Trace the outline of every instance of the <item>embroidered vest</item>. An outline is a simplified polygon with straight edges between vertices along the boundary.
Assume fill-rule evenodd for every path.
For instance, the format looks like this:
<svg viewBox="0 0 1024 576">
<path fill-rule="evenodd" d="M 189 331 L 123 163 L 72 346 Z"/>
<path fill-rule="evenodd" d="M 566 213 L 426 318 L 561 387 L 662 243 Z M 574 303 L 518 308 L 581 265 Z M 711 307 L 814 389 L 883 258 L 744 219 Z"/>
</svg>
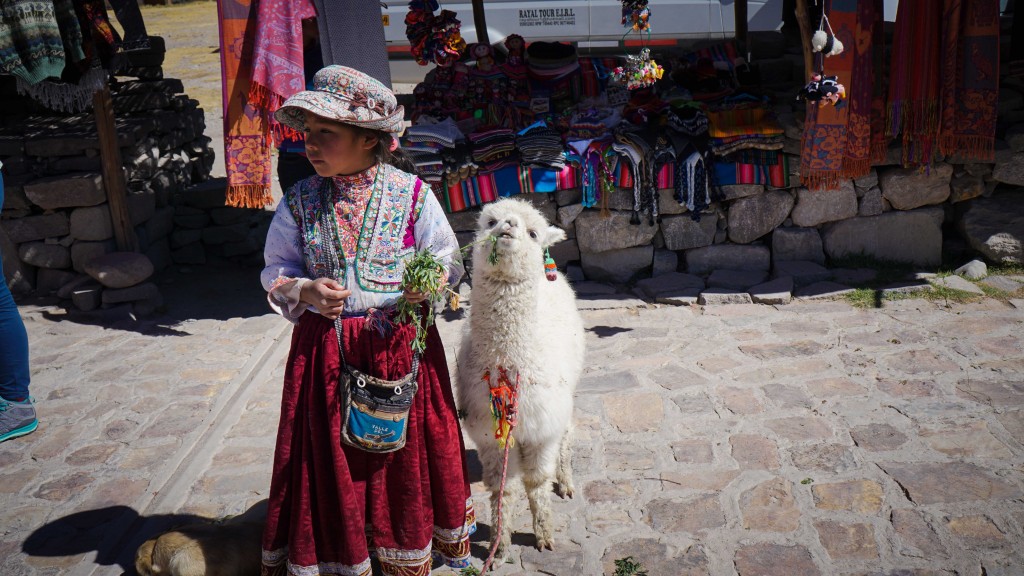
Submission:
<svg viewBox="0 0 1024 576">
<path fill-rule="evenodd" d="M 407 232 L 421 209 L 425 194 L 421 191 L 422 183 L 418 178 L 383 163 L 368 200 L 354 255 L 345 252 L 342 241 L 332 233 L 321 229 L 320 217 L 324 209 L 333 210 L 333 206 L 324 206 L 325 194 L 328 201 L 335 196 L 330 180 L 315 176 L 307 179 L 292 188 L 286 199 L 301 233 L 302 248 L 306 269 L 312 278 L 328 277 L 322 241 L 332 241 L 346 271 L 353 263 L 356 280 L 361 290 L 371 292 L 400 292 L 405 263 L 414 253 L 415 246 Z M 344 277 L 336 279 L 345 284 Z"/>
</svg>

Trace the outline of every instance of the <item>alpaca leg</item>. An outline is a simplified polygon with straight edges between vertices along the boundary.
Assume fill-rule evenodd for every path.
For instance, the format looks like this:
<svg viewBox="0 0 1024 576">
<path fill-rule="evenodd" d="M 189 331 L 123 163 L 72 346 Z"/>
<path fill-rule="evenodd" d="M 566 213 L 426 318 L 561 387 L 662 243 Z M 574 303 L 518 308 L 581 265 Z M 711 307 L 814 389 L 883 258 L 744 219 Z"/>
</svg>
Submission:
<svg viewBox="0 0 1024 576">
<path fill-rule="evenodd" d="M 499 565 L 507 560 L 511 549 L 511 529 L 515 516 L 515 496 L 518 491 L 518 478 L 519 462 L 518 451 L 514 449 L 509 451 L 508 468 L 504 490 L 500 491 L 503 467 L 504 450 L 496 447 L 481 450 L 479 455 L 483 466 L 484 480 L 491 493 L 491 523 L 492 539 L 498 539 L 498 544 L 495 556 L 495 563 Z M 501 525 L 499 534 L 498 519 L 499 501 L 501 508 Z"/>
<path fill-rule="evenodd" d="M 562 498 L 572 498 L 574 494 L 574 488 L 572 468 L 572 440 L 573 428 L 571 422 L 562 439 L 560 446 L 556 475 L 555 492 Z"/>
<path fill-rule="evenodd" d="M 551 483 L 554 476 L 559 447 L 556 443 L 538 447 L 532 447 L 528 450 L 524 449 L 523 460 L 523 480 L 533 519 L 533 525 L 538 549 L 544 549 L 553 550 L 554 539 L 553 539 L 552 516 L 549 495 Z"/>
</svg>

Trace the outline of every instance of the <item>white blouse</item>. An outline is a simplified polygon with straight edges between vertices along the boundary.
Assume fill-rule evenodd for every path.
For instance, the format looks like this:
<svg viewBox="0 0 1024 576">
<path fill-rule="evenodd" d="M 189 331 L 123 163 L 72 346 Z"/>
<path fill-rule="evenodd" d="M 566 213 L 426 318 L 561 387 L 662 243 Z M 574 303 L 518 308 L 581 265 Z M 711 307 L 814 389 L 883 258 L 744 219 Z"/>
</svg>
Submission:
<svg viewBox="0 0 1024 576">
<path fill-rule="evenodd" d="M 268 300 L 272 309 L 294 323 L 307 310 L 318 313 L 315 307 L 299 301 L 300 282 L 288 283 L 292 280 L 311 278 L 306 269 L 302 246 L 302 233 L 286 200 L 282 199 L 277 208 L 269 229 L 264 252 L 266 266 L 261 273 L 261 283 L 268 292 Z M 416 251 L 427 249 L 445 265 L 448 274 L 447 283 L 453 287 L 457 285 L 464 272 L 458 241 L 439 202 L 428 186 L 424 185 L 420 192 L 425 195 L 421 211 L 413 226 L 413 233 Z M 352 292 L 345 302 L 344 314 L 358 316 L 373 308 L 385 308 L 394 304 L 402 292 L 374 292 L 362 290 L 356 277 L 356 265 L 347 265 L 343 285 Z M 344 256 L 351 261 L 351 255 Z"/>
</svg>

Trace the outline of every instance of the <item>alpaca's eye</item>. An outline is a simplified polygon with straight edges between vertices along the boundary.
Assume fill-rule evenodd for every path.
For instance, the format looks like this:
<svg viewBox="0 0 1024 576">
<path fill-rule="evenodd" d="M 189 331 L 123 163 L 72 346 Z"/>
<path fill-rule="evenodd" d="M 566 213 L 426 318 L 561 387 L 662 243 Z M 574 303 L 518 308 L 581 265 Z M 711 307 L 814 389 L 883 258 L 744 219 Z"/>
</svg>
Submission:
<svg viewBox="0 0 1024 576">
<path fill-rule="evenodd" d="M 537 238 L 537 234 L 536 231 L 531 230 L 529 233 L 529 234 L 532 239 L 536 239 Z"/>
<path fill-rule="evenodd" d="M 494 219 L 492 219 L 488 221 L 488 226 L 493 226 L 498 222 Z"/>
</svg>

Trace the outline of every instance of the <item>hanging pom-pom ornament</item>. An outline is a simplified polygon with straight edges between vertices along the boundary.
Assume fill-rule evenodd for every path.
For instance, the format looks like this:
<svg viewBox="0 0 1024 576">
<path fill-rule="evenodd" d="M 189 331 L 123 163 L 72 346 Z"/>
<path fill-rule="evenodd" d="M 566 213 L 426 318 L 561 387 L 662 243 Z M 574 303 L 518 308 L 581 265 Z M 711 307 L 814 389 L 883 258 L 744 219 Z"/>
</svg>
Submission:
<svg viewBox="0 0 1024 576">
<path fill-rule="evenodd" d="M 554 260 L 550 255 L 548 249 L 545 249 L 545 256 L 544 265 L 545 273 L 547 280 L 552 281 L 557 280 L 557 266 Z"/>
<path fill-rule="evenodd" d="M 434 11 L 440 7 L 436 0 L 411 0 L 405 20 L 407 27 L 406 34 L 410 44 L 410 51 L 418 64 L 426 65 L 432 62 L 442 67 L 453 65 L 460 57 L 466 45 L 460 34 L 461 24 L 454 12 L 445 9 L 435 16 Z"/>
<path fill-rule="evenodd" d="M 648 0 L 622 0 L 622 22 L 623 26 L 638 32 L 644 31 L 650 29 L 650 10 L 648 6 Z"/>
<path fill-rule="evenodd" d="M 822 53 L 827 57 L 841 54 L 844 50 L 844 45 L 836 36 L 826 15 L 823 13 L 819 28 L 812 36 L 811 43 L 813 53 Z"/>
<path fill-rule="evenodd" d="M 627 56 L 625 66 L 616 67 L 610 74 L 614 81 L 625 84 L 628 90 L 632 90 L 649 87 L 662 78 L 664 72 L 663 68 L 650 58 L 650 49 L 644 48 L 637 56 Z"/>
<path fill-rule="evenodd" d="M 823 30 L 819 30 L 814 33 L 811 41 L 813 53 L 821 52 L 827 57 L 841 54 L 844 49 L 844 45 L 839 39 Z"/>
</svg>

